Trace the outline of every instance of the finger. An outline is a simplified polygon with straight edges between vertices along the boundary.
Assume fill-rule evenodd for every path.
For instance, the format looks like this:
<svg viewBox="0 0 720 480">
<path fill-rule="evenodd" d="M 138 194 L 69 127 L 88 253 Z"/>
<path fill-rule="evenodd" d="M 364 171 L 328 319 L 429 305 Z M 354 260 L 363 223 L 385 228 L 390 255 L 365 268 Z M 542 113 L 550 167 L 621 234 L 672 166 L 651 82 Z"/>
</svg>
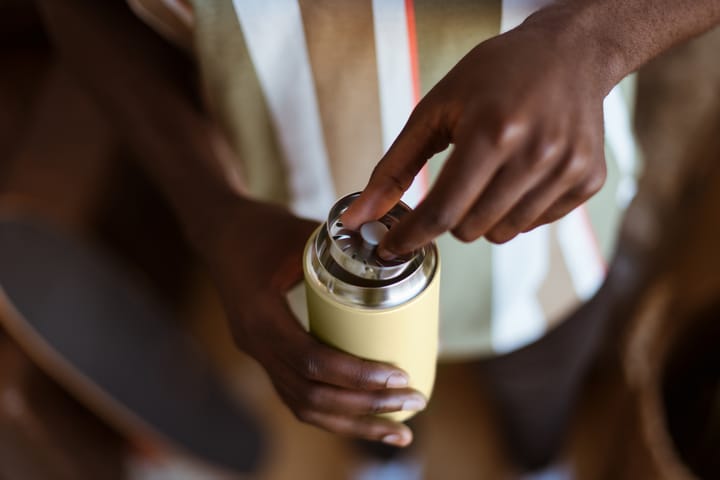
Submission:
<svg viewBox="0 0 720 480">
<path fill-rule="evenodd" d="M 362 359 L 346 353 L 324 344 L 302 329 L 293 316 L 286 302 L 275 302 L 270 308 L 276 309 L 275 315 L 282 315 L 286 318 L 286 322 L 291 320 L 297 328 L 287 328 L 284 332 L 286 343 L 285 348 L 279 348 L 277 353 L 288 368 L 292 369 L 296 374 L 308 380 L 356 390 L 370 390 L 404 388 L 409 386 L 409 376 L 400 368 L 383 363 Z"/>
<path fill-rule="evenodd" d="M 487 135 L 482 135 L 458 143 L 439 175 L 433 187 L 426 197 L 416 209 L 405 216 L 389 231 L 379 246 L 378 254 L 386 259 L 412 251 L 428 243 L 441 234 L 455 227 L 470 209 L 480 193 L 484 190 L 503 162 L 521 140 L 515 134 L 507 138 L 495 139 Z"/>
<path fill-rule="evenodd" d="M 296 413 L 299 420 L 319 427 L 334 433 L 342 435 L 374 441 L 379 441 L 399 447 L 404 447 L 410 444 L 413 439 L 412 431 L 405 425 L 384 418 L 363 416 L 356 417 L 322 413 L 313 411 L 301 411 Z"/>
<path fill-rule="evenodd" d="M 486 234 L 486 238 L 493 243 L 503 243 L 510 240 L 520 233 L 528 231 L 550 207 L 562 197 L 568 190 L 568 184 L 571 180 L 564 175 L 566 160 L 561 165 L 549 174 L 537 185 L 530 189 L 506 215 L 498 222 L 494 224 Z"/>
<path fill-rule="evenodd" d="M 551 181 L 546 184 L 542 184 L 536 187 L 526 194 L 518 203 L 500 222 L 495 225 L 487 232 L 486 237 L 490 242 L 499 244 L 504 243 L 512 239 L 520 233 L 526 232 L 539 219 L 542 214 L 562 196 L 565 190 L 565 186 L 561 183 L 555 181 Z"/>
<path fill-rule="evenodd" d="M 606 177 L 604 162 L 600 170 L 594 173 L 577 187 L 571 190 L 561 197 L 543 212 L 537 220 L 528 228 L 523 231 L 528 231 L 542 225 L 554 222 L 563 217 L 579 206 L 583 204 L 602 188 Z"/>
<path fill-rule="evenodd" d="M 445 149 L 449 144 L 449 136 L 440 128 L 441 122 L 436 113 L 437 109 L 433 109 L 423 106 L 429 100 L 423 100 L 413 113 L 400 134 L 387 152 L 376 166 L 366 187 L 358 198 L 342 215 L 341 220 L 348 228 L 357 229 L 365 222 L 379 218 L 392 208 L 401 198 L 404 193 L 411 185 L 415 177 L 427 160 L 436 153 Z"/>
<path fill-rule="evenodd" d="M 545 148 L 541 153 L 528 153 L 518 157 L 504 166 L 494 177 L 486 189 L 467 213 L 458 226 L 453 229 L 453 234 L 462 241 L 468 242 L 473 241 L 487 233 L 495 225 L 503 219 L 522 199 L 524 195 L 548 176 L 548 170 L 558 162 L 561 152 L 557 146 Z"/>
<path fill-rule="evenodd" d="M 345 388 L 356 390 L 370 390 L 404 388 L 409 386 L 409 377 L 404 371 L 396 367 L 386 364 L 363 359 L 351 355 L 326 345 L 310 337 L 307 342 L 296 351 L 292 364 L 297 372 L 306 379 Z"/>
<path fill-rule="evenodd" d="M 400 411 L 416 412 L 426 409 L 427 401 L 423 395 L 411 389 L 394 389 L 380 390 L 371 392 L 345 389 L 313 382 L 307 382 L 302 390 L 303 397 L 300 401 L 304 408 L 321 412 L 349 415 L 370 415 Z"/>
</svg>

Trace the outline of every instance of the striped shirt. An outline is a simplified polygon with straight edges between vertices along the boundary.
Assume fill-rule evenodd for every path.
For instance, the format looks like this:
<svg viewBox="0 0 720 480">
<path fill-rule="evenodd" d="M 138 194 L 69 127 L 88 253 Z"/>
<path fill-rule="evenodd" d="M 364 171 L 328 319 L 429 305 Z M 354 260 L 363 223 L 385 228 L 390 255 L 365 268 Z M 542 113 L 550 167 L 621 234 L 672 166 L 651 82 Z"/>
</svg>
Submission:
<svg viewBox="0 0 720 480">
<path fill-rule="evenodd" d="M 363 189 L 374 166 L 399 133 L 415 104 L 475 45 L 517 25 L 547 0 L 191 0 L 129 0 L 136 12 L 172 40 L 183 45 L 180 33 L 169 28 L 180 19 L 192 34 L 192 43 L 211 108 L 223 127 L 239 159 L 237 166 L 251 194 L 256 198 L 282 203 L 299 215 L 322 220 L 338 197 Z M 608 173 L 605 187 L 587 203 L 553 224 L 541 227 L 499 246 L 480 240 L 466 245 L 445 234 L 438 239 L 443 265 L 441 289 L 441 352 L 447 357 L 489 355 L 511 351 L 539 338 L 595 293 L 605 276 L 606 262 L 614 247 L 622 211 L 634 195 L 638 155 L 631 129 L 632 78 L 627 78 L 605 100 L 606 154 Z M 430 160 L 404 198 L 410 205 L 418 203 L 439 171 L 447 151 Z"/>
</svg>

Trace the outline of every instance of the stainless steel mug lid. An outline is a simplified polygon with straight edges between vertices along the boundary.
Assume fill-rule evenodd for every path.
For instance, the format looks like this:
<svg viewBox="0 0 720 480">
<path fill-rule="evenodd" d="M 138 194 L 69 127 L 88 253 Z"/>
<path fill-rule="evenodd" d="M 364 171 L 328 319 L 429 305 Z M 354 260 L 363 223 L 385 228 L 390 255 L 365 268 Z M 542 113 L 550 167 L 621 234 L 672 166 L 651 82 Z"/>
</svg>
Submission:
<svg viewBox="0 0 720 480">
<path fill-rule="evenodd" d="M 309 259 L 315 279 L 342 301 L 349 304 L 371 307 L 387 307 L 397 305 L 412 298 L 423 290 L 431 280 L 437 265 L 437 249 L 433 243 L 410 253 L 391 260 L 384 260 L 377 255 L 377 246 L 388 231 L 406 214 L 412 210 L 401 201 L 380 219 L 365 224 L 358 230 L 351 230 L 344 226 L 340 220 L 341 215 L 360 194 L 355 192 L 340 199 L 329 212 L 327 221 L 320 229 L 313 242 Z"/>
<path fill-rule="evenodd" d="M 385 233 L 395 225 L 403 215 L 411 211 L 407 205 L 401 202 L 396 205 L 380 219 L 365 224 L 358 230 L 350 230 L 343 225 L 339 218 L 354 200 L 358 198 L 359 193 L 354 193 L 339 200 L 330 211 L 325 225 L 329 239 L 329 252 L 337 264 L 346 271 L 361 278 L 376 280 L 383 280 L 398 277 L 408 268 L 412 267 L 413 260 L 425 252 L 418 251 L 390 260 L 385 260 L 377 255 L 377 247 Z"/>
</svg>

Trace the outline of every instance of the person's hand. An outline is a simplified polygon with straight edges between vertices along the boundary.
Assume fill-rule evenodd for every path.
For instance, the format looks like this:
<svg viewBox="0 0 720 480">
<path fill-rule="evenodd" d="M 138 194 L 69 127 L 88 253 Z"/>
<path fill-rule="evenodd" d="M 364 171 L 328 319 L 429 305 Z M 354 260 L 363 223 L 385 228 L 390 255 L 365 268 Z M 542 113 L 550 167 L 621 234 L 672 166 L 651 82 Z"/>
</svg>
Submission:
<svg viewBox="0 0 720 480">
<path fill-rule="evenodd" d="M 225 215 L 225 225 L 216 231 L 203 249 L 215 281 L 220 289 L 236 343 L 262 365 L 270 377 L 278 394 L 298 419 L 336 433 L 403 446 L 411 442 L 412 434 L 408 426 L 372 415 L 401 410 L 420 410 L 426 405 L 422 394 L 407 388 L 408 376 L 396 367 L 357 358 L 322 344 L 304 330 L 290 311 L 285 298 L 286 292 L 302 279 L 302 255 L 305 243 L 316 227 L 316 223 L 300 219 L 281 208 L 265 204 L 245 201 L 238 212 Z"/>
<path fill-rule="evenodd" d="M 449 230 L 461 241 L 472 241 L 483 236 L 496 243 L 506 242 L 520 233 L 560 218 L 582 203 L 602 187 L 606 174 L 604 157 L 602 101 L 609 88 L 607 74 L 593 70 L 579 47 L 568 48 L 562 41 L 542 30 L 524 26 L 478 45 L 461 60 L 419 103 L 402 132 L 376 167 L 365 190 L 343 216 L 343 221 L 350 229 L 383 215 L 399 200 L 425 162 L 453 142 L 454 148 L 431 190 L 417 208 L 395 225 L 381 243 L 379 253 L 385 259 L 417 248 Z"/>
</svg>

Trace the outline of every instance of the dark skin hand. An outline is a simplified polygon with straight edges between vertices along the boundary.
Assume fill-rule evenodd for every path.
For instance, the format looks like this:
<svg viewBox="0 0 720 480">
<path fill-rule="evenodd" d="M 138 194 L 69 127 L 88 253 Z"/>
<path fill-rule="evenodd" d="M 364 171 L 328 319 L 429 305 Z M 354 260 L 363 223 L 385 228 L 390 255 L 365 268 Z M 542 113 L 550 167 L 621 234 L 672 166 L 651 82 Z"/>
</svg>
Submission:
<svg viewBox="0 0 720 480">
<path fill-rule="evenodd" d="M 342 221 L 352 229 L 381 216 L 399 200 L 429 157 L 453 144 L 453 150 L 428 195 L 415 210 L 400 221 L 383 240 L 378 251 L 385 259 L 412 251 L 447 231 L 465 242 L 483 237 L 500 244 L 536 227 L 559 219 L 599 191 L 605 179 L 602 102 L 606 94 L 620 79 L 663 50 L 720 23 L 720 0 L 578 0 L 560 1 L 530 17 L 521 27 L 479 45 L 457 64 L 420 102 L 399 137 L 376 167 L 363 194 L 346 212 Z"/>
<path fill-rule="evenodd" d="M 454 142 L 455 148 L 425 200 L 387 235 L 380 253 L 384 257 L 413 250 L 448 230 L 467 243 L 485 235 L 491 241 L 502 243 L 538 224 L 554 221 L 599 190 L 605 179 L 603 148 L 602 84 L 594 78 L 579 78 L 572 62 L 547 47 L 540 32 L 515 31 L 488 41 L 475 48 L 434 87 L 417 107 L 406 127 L 378 166 L 362 196 L 343 218 L 345 224 L 352 228 L 386 210 L 398 200 L 428 158 Z"/>
<path fill-rule="evenodd" d="M 175 54 L 133 16 L 121 2 L 98 2 L 94 0 L 53 0 L 40 3 L 49 34 L 65 62 L 87 88 L 128 143 L 137 150 L 145 168 L 156 181 L 173 206 L 199 256 L 205 261 L 221 294 L 236 344 L 263 365 L 283 401 L 298 419 L 335 433 L 402 446 L 412 442 L 412 432 L 406 425 L 374 416 L 378 413 L 424 408 L 426 401 L 420 393 L 407 388 L 408 376 L 396 367 L 357 358 L 324 345 L 303 330 L 284 299 L 288 290 L 302 279 L 301 260 L 304 245 L 317 224 L 294 216 L 284 208 L 247 199 L 237 175 L 229 173 L 223 153 L 228 150 L 208 121 L 178 85 L 177 77 L 167 60 Z"/>
<path fill-rule="evenodd" d="M 406 426 L 369 415 L 411 408 L 424 408 L 425 400 L 421 394 L 406 388 L 408 379 L 405 373 L 394 367 L 351 357 L 321 343 L 305 332 L 291 312 L 285 300 L 286 292 L 302 280 L 302 255 L 305 243 L 317 226 L 315 222 L 299 219 L 280 207 L 258 203 L 252 208 L 243 207 L 229 217 L 238 221 L 229 223 L 210 244 L 200 250 L 215 253 L 206 256 L 230 317 L 232 330 L 238 346 L 257 360 L 267 371 L 278 393 L 298 419 L 336 433 L 400 445 L 411 442 L 412 434 Z M 249 226 L 265 235 L 248 235 Z M 244 255 L 232 255 L 233 250 Z"/>
</svg>

